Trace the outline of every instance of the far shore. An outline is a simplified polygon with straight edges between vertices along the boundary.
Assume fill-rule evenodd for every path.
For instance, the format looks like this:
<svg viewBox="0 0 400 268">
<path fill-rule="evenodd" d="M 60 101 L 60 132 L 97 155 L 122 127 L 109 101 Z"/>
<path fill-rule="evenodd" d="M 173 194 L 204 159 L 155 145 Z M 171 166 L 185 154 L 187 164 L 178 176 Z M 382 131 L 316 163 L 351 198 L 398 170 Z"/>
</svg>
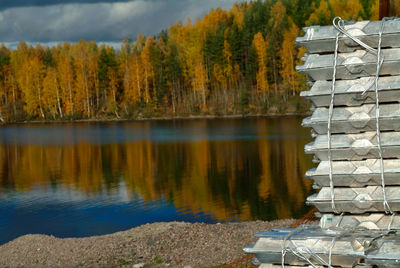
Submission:
<svg viewBox="0 0 400 268">
<path fill-rule="evenodd" d="M 118 122 L 141 121 L 157 121 L 180 120 L 208 119 L 231 119 L 252 118 L 261 117 L 266 118 L 270 118 L 297 117 L 306 117 L 312 114 L 309 112 L 302 113 L 279 113 L 257 114 L 244 114 L 222 115 L 199 115 L 177 116 L 153 117 L 143 117 L 121 118 L 101 118 L 79 119 L 72 119 L 68 120 L 64 119 L 58 120 L 30 120 L 22 121 L 8 122 L 2 123 L 2 125 L 17 124 L 30 124 L 63 123 L 70 123 L 93 122 Z"/>
</svg>

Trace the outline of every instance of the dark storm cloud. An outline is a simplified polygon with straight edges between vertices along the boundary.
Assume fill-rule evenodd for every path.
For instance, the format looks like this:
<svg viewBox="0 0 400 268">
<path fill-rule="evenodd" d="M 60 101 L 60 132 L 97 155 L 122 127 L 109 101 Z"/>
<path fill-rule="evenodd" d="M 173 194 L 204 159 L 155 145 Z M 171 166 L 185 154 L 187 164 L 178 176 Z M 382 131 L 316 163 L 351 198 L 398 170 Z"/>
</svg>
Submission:
<svg viewBox="0 0 400 268">
<path fill-rule="evenodd" d="M 89 3 L 105 3 L 124 2 L 128 2 L 133 0 L 0 0 L 0 10 L 17 7 L 25 7 L 42 6 L 46 6 L 63 4 L 67 4 L 82 3 L 80 4 Z"/>
<path fill-rule="evenodd" d="M 40 1 L 16 0 L 10 1 L 0 0 L 4 7 L 0 12 L 0 42 L 14 42 L 22 40 L 36 42 L 67 41 L 76 41 L 80 39 L 100 41 L 115 41 L 127 38 L 135 39 L 140 32 L 146 35 L 157 33 L 161 30 L 178 21 L 183 21 L 188 17 L 195 19 L 205 14 L 212 8 L 230 8 L 236 0 L 145 0 L 123 1 L 101 0 L 46 0 Z M 11 7 L 4 9 L 5 6 Z"/>
</svg>

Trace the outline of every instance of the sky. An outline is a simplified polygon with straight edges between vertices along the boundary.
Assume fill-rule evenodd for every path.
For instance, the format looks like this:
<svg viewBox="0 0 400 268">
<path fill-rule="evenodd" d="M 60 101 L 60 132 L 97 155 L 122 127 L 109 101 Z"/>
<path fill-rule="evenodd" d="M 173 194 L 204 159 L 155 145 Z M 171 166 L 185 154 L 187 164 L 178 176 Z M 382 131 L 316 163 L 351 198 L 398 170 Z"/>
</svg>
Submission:
<svg viewBox="0 0 400 268">
<path fill-rule="evenodd" d="M 189 16 L 193 21 L 207 13 L 211 9 L 220 7 L 224 9 L 230 9 L 236 0 L 0 0 L 0 42 L 5 43 L 8 47 L 13 48 L 21 41 L 51 45 L 61 41 L 73 42 L 83 39 L 88 41 L 93 40 L 101 43 L 103 42 L 113 45 L 119 44 L 125 38 L 136 39 L 137 34 L 153 35 L 158 33 L 163 29 L 167 29 L 169 25 L 179 21 L 184 22 Z"/>
</svg>

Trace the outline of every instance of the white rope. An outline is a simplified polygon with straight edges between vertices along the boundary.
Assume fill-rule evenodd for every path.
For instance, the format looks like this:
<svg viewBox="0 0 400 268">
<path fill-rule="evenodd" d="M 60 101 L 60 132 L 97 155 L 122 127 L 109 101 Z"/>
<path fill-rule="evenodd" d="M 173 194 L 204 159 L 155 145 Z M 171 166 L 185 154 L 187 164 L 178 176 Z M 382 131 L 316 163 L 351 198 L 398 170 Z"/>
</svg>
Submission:
<svg viewBox="0 0 400 268">
<path fill-rule="evenodd" d="M 342 221 L 345 214 L 346 213 L 342 212 L 339 218 L 339 220 L 336 225 L 337 228 L 341 226 L 340 225 Z"/>
<path fill-rule="evenodd" d="M 329 249 L 328 262 L 328 267 L 331 267 L 332 263 L 332 254 L 333 248 L 335 244 L 337 236 L 336 238 L 336 236 L 332 239 L 331 244 Z"/>
<path fill-rule="evenodd" d="M 331 95 L 331 99 L 329 107 L 328 120 L 327 132 L 328 146 L 328 152 L 329 172 L 330 188 L 331 202 L 331 206 L 334 213 L 338 213 L 338 212 L 335 205 L 335 195 L 334 191 L 333 172 L 332 154 L 331 149 L 331 123 L 333 114 L 334 98 L 335 93 L 336 73 L 337 67 L 338 49 L 339 37 L 340 33 L 338 32 L 336 36 L 335 52 L 334 57 L 333 71 L 332 82 Z"/>
<path fill-rule="evenodd" d="M 294 229 L 287 235 L 286 235 L 282 242 L 281 247 L 281 255 L 282 253 L 281 264 L 282 268 L 286 267 L 285 266 L 285 256 L 287 252 L 287 250 L 286 243 L 291 236 L 297 232 L 298 232 L 299 227 L 298 227 Z"/>
<path fill-rule="evenodd" d="M 302 246 L 297 246 L 293 244 L 295 248 L 291 249 L 290 248 L 290 252 L 294 254 L 296 256 L 304 260 L 310 264 L 311 266 L 316 268 L 318 266 L 311 261 L 309 257 L 305 256 L 304 252 L 305 253 L 306 253 L 313 257 L 321 264 L 327 266 L 329 267 L 327 268 L 334 268 L 331 266 L 324 260 L 318 255 L 316 254 L 310 249 L 306 247 Z"/>
<path fill-rule="evenodd" d="M 293 241 L 289 240 L 289 241 L 292 246 L 288 246 L 286 249 L 287 252 L 289 252 L 310 264 L 313 267 L 318 267 L 315 265 L 321 265 L 326 266 L 329 268 L 333 268 L 331 264 L 331 259 L 327 262 L 321 257 L 310 249 L 310 248 L 303 246 L 296 246 Z M 332 254 L 332 250 L 334 243 L 331 243 L 331 246 L 329 255 L 331 256 Z M 318 263 L 316 264 L 311 261 L 311 257 L 317 261 Z M 336 236 L 333 240 L 334 241 L 336 240 Z"/>
<path fill-rule="evenodd" d="M 363 42 L 357 38 L 351 35 L 345 28 L 344 24 L 345 24 L 344 20 L 340 17 L 335 17 L 333 20 L 333 25 L 337 31 L 345 35 L 353 41 L 360 45 L 360 46 L 364 48 L 371 53 L 377 56 L 378 54 L 378 50 L 371 47 Z M 360 94 L 363 96 L 369 89 L 374 83 L 374 81 L 372 81 L 370 85 L 366 87 L 364 91 Z"/>
<path fill-rule="evenodd" d="M 388 227 L 388 231 L 390 231 L 393 223 L 394 218 L 396 214 L 397 213 L 392 213 L 390 221 Z"/>
<path fill-rule="evenodd" d="M 384 29 L 384 25 L 385 19 L 381 20 L 381 26 L 379 31 L 378 42 L 377 64 L 375 78 L 374 82 L 375 82 L 376 112 L 376 131 L 377 141 L 379 153 L 380 162 L 381 184 L 382 188 L 383 202 L 385 213 L 390 214 L 394 214 L 388 203 L 386 195 L 385 184 L 384 166 L 383 155 L 382 151 L 380 126 L 379 121 L 380 116 L 379 99 L 378 85 L 379 79 L 379 75 L 384 59 L 384 58 L 381 54 L 381 50 L 382 34 Z"/>
<path fill-rule="evenodd" d="M 333 268 L 330 262 L 327 262 L 323 259 L 317 254 L 310 249 L 304 246 L 297 246 L 290 238 L 295 234 L 302 231 L 306 230 L 308 228 L 304 225 L 300 225 L 300 226 L 294 229 L 289 233 L 285 237 L 282 242 L 281 247 L 282 255 L 281 264 L 282 268 L 286 267 L 285 266 L 285 257 L 288 252 L 305 261 L 311 265 L 311 266 L 316 268 L 318 264 L 314 264 L 310 259 L 312 256 L 318 263 L 323 265 L 329 268 Z M 330 248 L 329 255 L 332 256 L 333 243 Z M 332 238 L 335 242 L 336 237 Z"/>
</svg>

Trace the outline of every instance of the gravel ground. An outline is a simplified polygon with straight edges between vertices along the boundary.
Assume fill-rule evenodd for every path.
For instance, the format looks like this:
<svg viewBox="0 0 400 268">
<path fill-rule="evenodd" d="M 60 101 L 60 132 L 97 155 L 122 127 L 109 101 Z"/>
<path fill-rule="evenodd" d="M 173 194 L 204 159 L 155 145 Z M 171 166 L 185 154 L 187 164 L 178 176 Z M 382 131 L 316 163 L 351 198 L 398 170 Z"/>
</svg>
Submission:
<svg viewBox="0 0 400 268">
<path fill-rule="evenodd" d="M 242 248 L 257 241 L 252 235 L 257 232 L 270 230 L 275 227 L 286 227 L 292 225 L 296 220 L 279 220 L 281 221 L 264 222 L 260 221 L 250 222 L 215 224 L 190 223 L 176 222 L 147 224 L 129 230 L 108 235 L 83 238 L 70 238 L 60 239 L 52 236 L 42 235 L 26 235 L 0 246 L 0 267 L 136 267 L 167 267 L 213 267 L 231 263 L 243 256 Z"/>
</svg>

